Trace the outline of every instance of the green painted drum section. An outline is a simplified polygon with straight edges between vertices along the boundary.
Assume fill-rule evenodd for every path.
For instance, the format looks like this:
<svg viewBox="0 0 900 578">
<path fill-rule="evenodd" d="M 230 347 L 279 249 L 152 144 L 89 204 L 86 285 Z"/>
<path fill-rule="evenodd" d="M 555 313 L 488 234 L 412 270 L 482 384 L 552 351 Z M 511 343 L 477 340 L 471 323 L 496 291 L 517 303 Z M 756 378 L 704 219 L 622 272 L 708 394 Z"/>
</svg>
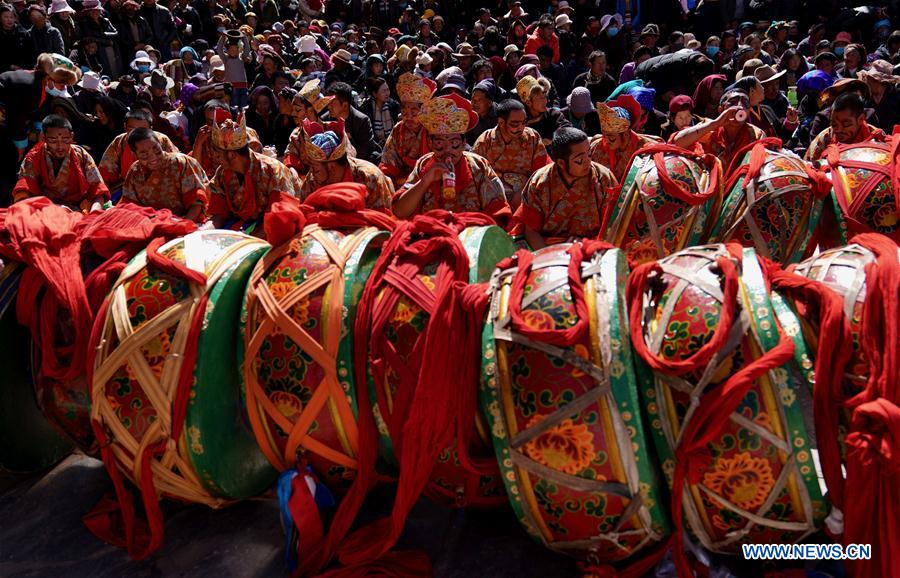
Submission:
<svg viewBox="0 0 900 578">
<path fill-rule="evenodd" d="M 192 392 L 186 415 L 182 443 L 186 446 L 191 462 L 207 489 L 212 493 L 230 498 L 245 498 L 260 494 L 271 486 L 277 473 L 270 465 L 260 450 L 242 411 L 240 379 L 237 363 L 231 353 L 239 349 L 240 337 L 239 323 L 245 288 L 256 263 L 269 249 L 268 245 L 252 251 L 232 266 L 212 288 L 204 317 L 204 328 L 200 336 Z"/>
<path fill-rule="evenodd" d="M 803 337 L 798 317 L 777 292 L 768 292 L 755 251 L 745 248 L 735 321 L 725 345 L 711 361 L 710 366 L 677 377 L 663 376 L 656 377 L 639 358 L 637 364 L 643 398 L 662 466 L 671 488 L 677 439 L 690 417 L 692 391 L 699 395 L 723 385 L 729 377 L 776 345 L 783 330 L 796 345 L 793 360 L 757 379 L 715 441 L 708 445 L 710 466 L 700 473 L 699 484 L 686 483 L 684 498 L 685 524 L 706 548 L 720 553 L 739 553 L 742 543 L 795 543 L 822 526 L 828 507 L 820 488 L 812 455 L 812 359 Z M 661 358 L 678 359 L 691 354 L 708 341 L 719 322 L 721 311 L 721 279 L 714 259 L 728 254 L 722 244 L 687 249 L 661 261 L 663 276 L 645 292 L 645 340 Z"/>
<path fill-rule="evenodd" d="M 336 357 L 336 372 L 354 419 L 359 416 L 353 367 L 353 327 L 360 298 L 388 233 L 368 228 L 348 234 L 337 230 L 318 231 L 338 247 L 349 242 L 357 243 L 347 259 L 343 271 L 344 290 L 340 298 L 343 309 L 339 327 L 324 328 L 329 318 L 329 301 L 335 297 L 330 283 L 317 289 L 286 311 L 316 342 L 323 343 L 326 332 L 337 331 L 341 336 Z M 266 336 L 254 360 L 256 376 L 269 399 L 284 416 L 295 423 L 325 376 L 324 370 L 294 341 L 279 331 Z M 316 274 L 334 264 L 322 243 L 309 233 L 290 240 L 291 249 L 272 263 L 262 273 L 264 281 L 277 300 L 287 294 Z M 308 428 L 310 437 L 339 453 L 355 458 L 348 435 L 348 424 L 339 423 L 341 418 L 329 401 Z M 329 489 L 340 493 L 348 488 L 355 476 L 353 470 L 311 450 L 303 452 L 303 456 Z M 258 443 L 277 455 L 277 461 L 287 462 L 284 455 L 289 432 L 283 431 L 262 408 L 258 409 L 263 430 L 257 434 Z M 248 293 L 244 297 L 241 316 L 241 334 L 251 337 L 261 323 L 257 319 L 251 328 L 249 320 L 259 313 L 259 305 L 252 314 L 248 309 Z M 256 402 L 248 399 L 245 373 L 241 370 L 243 405 Z M 238 346 L 239 365 L 243 366 L 246 362 L 245 341 Z"/>
<path fill-rule="evenodd" d="M 605 239 L 623 250 L 631 262 L 638 264 L 662 258 L 684 248 L 700 243 L 712 225 L 710 221 L 716 217 L 721 205 L 721 192 L 715 194 L 703 204 L 691 205 L 669 195 L 663 188 L 653 156 L 645 155 L 635 156 L 622 184 L 619 195 L 610 217 Z M 667 174 L 683 189 L 694 195 L 702 193 L 709 183 L 710 174 L 702 164 L 691 158 L 665 152 L 664 159 Z"/>
<path fill-rule="evenodd" d="M 448 448 L 440 454 L 432 472 L 430 484 L 424 493 L 433 500 L 457 506 L 492 506 L 505 501 L 502 484 L 491 476 L 476 476 L 463 469 L 454 448 Z M 458 235 L 469 257 L 470 266 L 468 282 L 473 283 L 483 283 L 489 280 L 498 262 L 514 253 L 515 249 L 512 239 L 498 226 L 468 227 Z M 385 332 L 402 358 L 406 359 L 414 349 L 414 345 L 427 328 L 429 314 L 405 296 L 400 298 Z M 370 374 L 367 380 L 370 398 L 373 402 L 373 412 L 380 436 L 379 451 L 382 470 L 391 475 L 397 472 L 397 461 L 388 426 L 383 416 L 374 380 Z M 491 451 L 480 415 L 477 423 L 473 424 L 478 430 L 478 440 L 472 443 L 485 447 L 472 448 L 473 454 Z M 423 268 L 418 275 L 425 285 L 434 290 L 438 263 L 433 263 Z M 391 395 L 399 380 L 389 369 L 386 383 L 382 385 Z"/>
<path fill-rule="evenodd" d="M 753 247 L 759 255 L 781 263 L 791 263 L 799 261 L 806 252 L 821 217 L 824 201 L 815 195 L 812 182 L 804 168 L 804 161 L 789 151 L 767 149 L 766 160 L 757 176 L 745 187 L 743 178 L 738 179 L 726 196 L 722 210 L 710 237 L 717 242 L 736 242 L 746 247 Z M 746 153 L 740 166 L 749 165 L 750 153 Z"/>
<path fill-rule="evenodd" d="M 573 347 L 557 348 L 543 344 L 518 341 L 508 323 L 508 309 L 513 271 L 497 271 L 492 281 L 492 299 L 489 317 L 483 333 L 483 371 L 480 397 L 512 508 L 529 534 L 550 548 L 590 560 L 613 561 L 623 559 L 661 540 L 669 531 L 661 482 L 646 437 L 635 378 L 624 295 L 628 269 L 623 252 L 616 249 L 599 253 L 584 265 L 585 293 L 591 318 L 589 333 Z M 523 320 L 532 328 L 566 329 L 577 321 L 567 277 L 569 243 L 538 250 L 523 296 Z M 555 421 L 545 432 L 530 429 L 547 418 Z"/>
<path fill-rule="evenodd" d="M 9 264 L 0 269 L 0 367 L 4 367 L 4 376 L 0 383 L 0 470 L 19 473 L 34 472 L 51 466 L 69 454 L 73 448 L 72 444 L 54 428 L 39 409 L 31 381 L 30 353 L 31 343 L 27 329 L 17 324 L 14 304 L 20 276 L 19 265 Z"/>
<path fill-rule="evenodd" d="M 204 489 L 216 498 L 238 499 L 257 495 L 269 487 L 277 475 L 259 450 L 241 411 L 240 386 L 235 352 L 238 344 L 241 302 L 247 281 L 254 265 L 271 248 L 265 242 L 231 231 L 197 231 L 163 245 L 159 252 L 170 259 L 208 273 L 222 266 L 226 270 L 209 290 L 206 309 L 195 313 L 203 319 L 189 402 L 182 435 L 178 441 L 178 453 L 189 462 Z M 174 304 L 190 298 L 190 285 L 184 280 L 145 266 L 123 283 L 126 298 L 128 318 L 136 331 Z M 102 388 L 118 419 L 135 440 L 141 440 L 159 415 L 126 361 Z M 171 351 L 175 329 L 174 325 L 151 339 L 139 349 L 148 366 L 158 377 Z M 137 264 L 147 262 L 143 251 L 133 259 L 126 272 Z M 113 331 L 109 353 L 120 345 Z M 247 243 L 234 251 L 232 246 L 242 242 Z M 110 324 L 109 312 L 106 324 Z"/>
</svg>

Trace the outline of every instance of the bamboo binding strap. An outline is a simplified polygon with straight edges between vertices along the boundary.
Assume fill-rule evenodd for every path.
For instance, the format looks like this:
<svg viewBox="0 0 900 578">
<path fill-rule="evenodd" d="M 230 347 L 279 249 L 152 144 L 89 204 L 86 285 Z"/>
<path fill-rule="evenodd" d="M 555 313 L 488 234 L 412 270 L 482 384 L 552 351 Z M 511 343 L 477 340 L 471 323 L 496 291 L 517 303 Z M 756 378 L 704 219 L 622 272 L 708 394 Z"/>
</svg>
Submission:
<svg viewBox="0 0 900 578">
<path fill-rule="evenodd" d="M 794 352 L 794 345 L 790 337 L 779 328 L 780 339 L 778 344 L 734 373 L 722 384 L 706 391 L 712 372 L 708 370 L 696 386 L 685 385 L 692 388 L 692 401 L 675 450 L 675 467 L 672 484 L 672 516 L 675 529 L 672 538 L 672 550 L 677 571 L 680 576 L 691 576 L 691 569 L 684 550 L 683 502 L 691 499 L 684 483 L 699 484 L 701 474 L 709 468 L 711 459 L 707 445 L 716 439 L 757 378 L 790 360 Z M 704 290 L 722 304 L 720 319 L 710 339 L 694 353 L 684 359 L 672 360 L 662 358 L 648 346 L 644 332 L 643 318 L 646 301 L 645 291 L 649 282 L 666 274 L 679 278 L 678 289 L 697 283 L 696 279 L 684 277 L 686 271 L 663 263 L 647 263 L 636 268 L 629 279 L 627 289 L 633 346 L 635 351 L 656 374 L 674 377 L 707 368 L 712 361 L 717 365 L 740 344 L 741 339 L 728 339 L 733 332 L 742 337 L 752 323 L 745 308 L 736 313 L 742 253 L 738 245 L 720 245 L 715 261 L 722 276 L 722 290 L 703 284 Z M 785 467 L 775 487 L 783 487 L 792 469 Z M 752 515 L 758 525 L 766 522 L 764 509 Z M 657 326 L 665 332 L 669 322 L 665 318 Z M 708 254 L 697 250 L 697 257 L 709 258 Z M 661 340 L 653 337 L 654 347 L 659 347 Z M 693 254 L 690 249 L 683 254 Z"/>
<path fill-rule="evenodd" d="M 664 143 L 654 143 L 641 148 L 632 156 L 632 164 L 637 157 L 651 155 L 661 188 L 665 194 L 691 207 L 698 207 L 721 195 L 722 168 L 721 163 L 715 155 L 701 153 Z M 666 154 L 676 155 L 693 160 L 702 165 L 708 175 L 706 186 L 702 192 L 694 193 L 682 187 L 669 174 L 669 170 L 666 165 Z M 632 210 L 622 206 L 615 223 L 610 223 L 616 203 L 612 203 L 604 219 L 604 229 L 608 230 L 606 239 L 617 244 L 622 242 L 631 218 Z M 640 190 L 637 190 L 635 199 L 629 203 L 639 202 L 648 224 L 650 236 L 660 256 L 664 256 L 664 245 L 660 232 L 660 226 L 655 217 L 653 208 L 640 200 Z M 622 192 L 626 192 L 623 185 Z"/>
<path fill-rule="evenodd" d="M 889 181 L 894 197 L 896 218 L 900 220 L 900 147 L 900 129 L 898 129 L 887 143 L 869 142 L 847 145 L 831 144 L 824 153 L 828 169 L 833 173 L 840 169 L 861 169 L 870 171 L 870 176 L 857 187 L 850 188 L 843 178 L 836 176 L 831 178 L 837 203 L 847 219 L 852 221 L 860 228 L 855 231 L 851 228 L 849 232 L 873 232 L 870 225 L 863 221 L 859 211 L 866 203 L 870 194 L 885 180 Z M 881 164 L 870 161 L 860 161 L 841 157 L 843 153 L 860 149 L 874 149 L 888 155 L 888 163 Z"/>
<path fill-rule="evenodd" d="M 853 507 L 846 508 L 844 522 L 844 543 L 872 543 L 873 560 L 849 563 L 855 575 L 863 578 L 900 575 L 900 551 L 897 546 L 900 535 L 900 431 L 900 315 L 900 262 L 897 245 L 887 237 L 875 234 L 861 234 L 851 240 L 874 253 L 875 261 L 866 267 L 867 292 L 860 332 L 862 348 L 869 362 L 869 377 L 864 390 L 846 402 L 853 411 L 849 433 L 847 437 L 847 488 L 853 488 Z"/>
<path fill-rule="evenodd" d="M 337 552 L 341 564 L 349 571 L 365 568 L 386 553 L 395 543 L 410 508 L 427 483 L 433 462 L 424 464 L 416 471 L 406 476 L 403 463 L 392 517 L 380 519 L 346 537 L 365 497 L 376 480 L 375 466 L 378 450 L 378 433 L 365 377 L 370 370 L 376 383 L 383 383 L 387 363 L 398 373 L 399 381 L 393 407 L 395 419 L 388 422 L 392 439 L 398 441 L 406 439 L 405 421 L 421 423 L 420 416 L 410 416 L 410 410 L 423 380 L 403 362 L 398 362 L 396 352 L 384 334 L 390 314 L 401 296 L 407 297 L 431 315 L 436 295 L 415 276 L 426 264 L 438 262 L 436 294 L 441 294 L 450 283 L 468 280 L 469 258 L 457 235 L 468 226 L 493 225 L 494 221 L 485 215 L 472 213 L 453 214 L 445 211 L 433 211 L 399 223 L 385 246 L 368 280 L 359 304 L 354 332 L 354 351 L 359 411 L 359 448 L 357 477 L 336 512 L 325 540 L 300 562 L 299 575 L 306 575 L 324 567 Z M 422 369 L 423 352 L 429 329 L 418 340 L 409 366 Z M 439 418 L 444 408 L 430 407 Z M 428 379 L 435 378 L 429 371 Z"/>
<path fill-rule="evenodd" d="M 160 494 L 217 508 L 226 502 L 211 495 L 179 452 L 178 445 L 182 433 L 209 290 L 234 264 L 232 257 L 250 245 L 260 244 L 258 240 L 248 237 L 228 246 L 205 273 L 191 268 L 159 253 L 164 241 L 156 238 L 147 248 L 145 255 L 135 259 L 125 268 L 97 317 L 92 342 L 98 344 L 89 366 L 89 380 L 92 385 L 92 416 L 94 432 L 101 446 L 101 456 L 114 484 L 115 500 L 106 498 L 83 520 L 90 530 L 108 543 L 126 548 L 133 559 L 143 559 L 161 546 L 163 537 L 162 515 L 158 501 Z M 147 266 L 189 283 L 189 295 L 135 328 L 129 316 L 126 287 Z M 140 440 L 120 421 L 105 394 L 108 382 L 121 369 L 128 371 L 151 405 L 156 416 Z M 158 377 L 145 358 L 142 349 L 172 329 L 170 348 Z M 125 487 L 120 470 L 138 485 L 147 519 L 148 525 L 137 520 L 130 493 Z"/>
<path fill-rule="evenodd" d="M 299 246 L 292 242 L 283 242 L 256 264 L 248 287 L 246 309 L 250 317 L 247 327 L 255 327 L 255 331 L 244 333 L 245 350 L 244 377 L 248 396 L 247 411 L 252 426 L 262 451 L 279 472 L 297 465 L 298 454 L 308 451 L 318 454 L 333 462 L 355 470 L 358 434 L 356 420 L 337 373 L 336 357 L 342 336 L 340 329 L 343 314 L 344 270 L 347 260 L 356 250 L 368 234 L 378 229 L 394 227 L 395 222 L 384 214 L 365 209 L 365 185 L 341 183 L 319 189 L 309 197 L 304 205 L 277 207 L 266 218 L 267 231 L 272 231 L 271 225 L 277 221 L 284 230 L 301 229 L 303 237 L 312 237 L 325 251 L 329 265 L 276 299 L 265 279 L 273 266 L 299 251 Z M 256 365 L 253 361 L 265 341 L 275 332 L 284 333 L 325 372 L 322 382 L 313 388 L 313 396 L 298 415 L 288 419 L 270 400 L 258 378 Z M 324 288 L 332 297 L 323 323 L 332 330 L 322 332 L 326 339 L 324 343 L 318 341 L 299 325 L 289 312 L 295 304 Z M 349 455 L 326 446 L 309 435 L 310 428 L 327 403 L 337 413 L 346 431 L 352 450 Z M 265 422 L 268 417 L 289 436 L 283 453 L 274 445 Z M 325 232 L 326 228 L 356 231 L 337 243 Z M 282 240 L 283 232 L 275 235 L 275 240 Z M 312 224 L 302 225 L 316 220 L 324 225 Z"/>
</svg>

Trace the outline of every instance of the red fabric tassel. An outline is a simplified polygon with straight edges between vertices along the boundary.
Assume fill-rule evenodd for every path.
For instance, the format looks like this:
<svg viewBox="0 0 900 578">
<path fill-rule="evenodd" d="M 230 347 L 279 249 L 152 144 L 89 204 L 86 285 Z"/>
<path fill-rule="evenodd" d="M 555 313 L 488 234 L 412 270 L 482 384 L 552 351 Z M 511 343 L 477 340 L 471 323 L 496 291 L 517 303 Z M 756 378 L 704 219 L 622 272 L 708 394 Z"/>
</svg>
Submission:
<svg viewBox="0 0 900 578">
<path fill-rule="evenodd" d="M 858 578 L 900 576 L 900 507 L 900 459 L 900 345 L 900 265 L 897 245 L 885 236 L 874 234 L 861 234 L 851 240 L 875 253 L 876 262 L 866 266 L 866 298 L 863 311 L 860 335 L 862 348 L 869 362 L 869 377 L 864 391 L 847 401 L 853 409 L 850 430 L 847 440 L 847 487 L 854 489 L 853 506 L 844 511 L 844 543 L 867 543 L 872 545 L 872 560 L 847 562 L 851 570 Z"/>
</svg>

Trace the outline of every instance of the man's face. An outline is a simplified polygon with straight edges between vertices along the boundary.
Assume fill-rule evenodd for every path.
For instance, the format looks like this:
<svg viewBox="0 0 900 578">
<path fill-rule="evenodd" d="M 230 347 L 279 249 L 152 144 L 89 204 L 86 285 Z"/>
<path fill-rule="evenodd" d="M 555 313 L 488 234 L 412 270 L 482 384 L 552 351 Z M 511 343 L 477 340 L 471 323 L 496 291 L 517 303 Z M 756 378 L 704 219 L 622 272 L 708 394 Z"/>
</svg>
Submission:
<svg viewBox="0 0 900 578">
<path fill-rule="evenodd" d="M 46 18 L 40 11 L 36 10 L 30 10 L 29 17 L 33 25 L 38 28 L 43 28 L 46 22 Z"/>
<path fill-rule="evenodd" d="M 587 30 L 590 34 L 595 35 L 599 34 L 600 29 L 601 25 L 599 21 L 592 21 L 588 26 Z"/>
<path fill-rule="evenodd" d="M 131 118 L 127 119 L 125 125 L 126 133 L 129 133 L 138 128 L 150 128 L 150 124 L 142 120 Z"/>
<path fill-rule="evenodd" d="M 291 104 L 291 115 L 298 126 L 300 125 L 307 116 L 307 107 L 305 103 L 300 99 L 295 98 Z"/>
<path fill-rule="evenodd" d="M 521 62 L 521 57 L 520 53 L 513 53 L 507 58 L 507 62 L 511 70 L 517 70 L 519 66 L 520 60 Z"/>
<path fill-rule="evenodd" d="M 508 119 L 498 119 L 498 125 L 503 136 L 512 139 L 519 138 L 524 132 L 526 124 L 526 118 L 525 111 L 519 110 L 514 110 L 510 112 Z"/>
<path fill-rule="evenodd" d="M 766 100 L 774 100 L 778 95 L 779 91 L 779 87 L 778 83 L 774 82 L 770 82 L 763 84 L 764 95 Z"/>
<path fill-rule="evenodd" d="M 273 90 L 276 94 L 289 85 L 288 79 L 284 77 L 279 77 L 274 81 L 273 86 Z"/>
<path fill-rule="evenodd" d="M 342 118 L 346 118 L 349 112 L 349 103 L 344 103 L 338 98 L 333 98 L 328 105 L 328 109 L 331 116 L 335 119 Z"/>
<path fill-rule="evenodd" d="M 548 97 L 541 89 L 533 93 L 529 102 L 530 106 L 534 114 L 541 114 L 547 110 Z"/>
<path fill-rule="evenodd" d="M 763 101 L 764 97 L 764 92 L 763 87 L 761 83 L 757 82 L 749 91 L 749 101 L 751 106 L 757 106 Z"/>
<path fill-rule="evenodd" d="M 541 71 L 547 71 L 552 65 L 552 58 L 545 55 L 541 55 L 543 56 L 539 56 L 539 67 Z"/>
<path fill-rule="evenodd" d="M 415 102 L 403 101 L 400 108 L 401 112 L 402 120 L 407 124 L 414 128 L 419 126 L 418 118 L 421 110 L 421 105 Z"/>
<path fill-rule="evenodd" d="M 430 148 L 438 160 L 452 165 L 456 164 L 462 156 L 465 143 L 463 135 L 435 135 L 429 137 L 429 142 Z"/>
<path fill-rule="evenodd" d="M 856 116 L 852 111 L 846 110 L 844 111 L 836 111 L 832 113 L 831 120 L 831 126 L 834 137 L 837 142 L 844 144 L 849 144 L 854 143 L 864 121 L 864 115 Z"/>
<path fill-rule="evenodd" d="M 553 34 L 553 30 L 552 26 L 544 26 L 539 29 L 539 34 L 542 39 L 546 41 L 550 40 Z"/>
<path fill-rule="evenodd" d="M 44 134 L 44 139 L 46 144 L 46 148 L 52 157 L 56 159 L 63 159 L 69 154 L 70 148 L 73 142 L 73 135 L 70 130 L 63 128 L 48 128 Z"/>
<path fill-rule="evenodd" d="M 620 150 L 625 147 L 626 142 L 625 135 L 628 133 L 623 133 L 603 132 L 602 135 L 610 149 L 616 151 Z"/>
<path fill-rule="evenodd" d="M 343 175 L 343 167 L 336 162 L 329 162 L 311 161 L 309 174 L 317 185 L 323 186 L 339 182 Z"/>
<path fill-rule="evenodd" d="M 816 66 L 817 69 L 822 71 L 827 74 L 832 75 L 834 67 L 834 63 L 829 59 L 822 59 Z"/>
<path fill-rule="evenodd" d="M 591 165 L 589 154 L 589 142 L 587 139 L 579 143 L 571 146 L 568 157 L 557 161 L 557 162 L 567 176 L 572 179 L 585 177 L 590 173 Z"/>
<path fill-rule="evenodd" d="M 161 166 L 163 158 L 163 151 L 159 142 L 155 138 L 150 138 L 141 141 L 136 144 L 134 153 L 137 160 L 152 171 L 157 169 Z"/>
<path fill-rule="evenodd" d="M 601 76 L 605 74 L 607 69 L 607 64 L 606 57 L 605 56 L 601 57 L 595 57 L 591 64 L 591 71 L 594 76 Z"/>
<path fill-rule="evenodd" d="M 473 108 L 479 116 L 483 116 L 487 115 L 493 102 L 480 90 L 474 91 L 471 101 Z"/>
</svg>

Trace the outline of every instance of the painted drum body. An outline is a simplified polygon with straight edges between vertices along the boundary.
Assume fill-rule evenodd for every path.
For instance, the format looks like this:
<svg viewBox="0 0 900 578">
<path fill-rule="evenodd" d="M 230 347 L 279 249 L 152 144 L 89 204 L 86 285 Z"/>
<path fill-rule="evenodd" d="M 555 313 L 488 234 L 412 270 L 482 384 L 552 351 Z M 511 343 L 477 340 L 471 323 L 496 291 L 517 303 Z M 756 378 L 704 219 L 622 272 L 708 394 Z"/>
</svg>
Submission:
<svg viewBox="0 0 900 578">
<path fill-rule="evenodd" d="M 679 376 L 652 372 L 640 358 L 637 366 L 645 405 L 663 468 L 671 487 L 675 465 L 675 451 L 697 405 L 715 388 L 777 346 L 783 331 L 795 346 L 790 361 L 763 374 L 752 385 L 715 440 L 707 445 L 702 472 L 689 471 L 682 498 L 685 524 L 706 548 L 716 552 L 739 553 L 742 543 L 795 543 L 821 526 L 827 512 L 812 455 L 812 403 L 813 363 L 796 315 L 779 293 L 767 291 L 762 269 L 753 249 L 743 249 L 742 267 L 739 276 L 734 319 L 723 346 L 706 365 Z M 709 245 L 684 250 L 660 262 L 662 273 L 643 293 L 644 338 L 650 353 L 661 359 L 684 360 L 710 340 L 723 312 L 722 272 L 715 260 L 722 257 L 733 260 L 724 245 Z"/>
<path fill-rule="evenodd" d="M 717 215 L 722 201 L 721 187 L 714 184 L 720 181 L 721 165 L 716 158 L 711 170 L 695 159 L 670 152 L 649 154 L 639 154 L 635 156 L 623 182 L 619 196 L 609 219 L 606 240 L 623 250 L 630 261 L 637 264 L 661 258 L 701 241 Z M 701 197 L 712 182 L 716 191 L 703 202 L 688 202 L 675 197 L 659 177 L 660 167 L 683 192 L 684 198 Z"/>
<path fill-rule="evenodd" d="M 31 346 L 28 330 L 17 322 L 14 304 L 22 267 L 17 264 L 5 264 L 0 271 L 0 363 L 4 369 L 4 377 L 0 385 L 0 470 L 22 473 L 37 471 L 53 465 L 73 450 L 72 444 L 47 419 L 38 406 L 31 380 L 32 367 L 29 353 Z"/>
<path fill-rule="evenodd" d="M 832 196 L 832 205 L 837 222 L 836 230 L 824 231 L 819 242 L 823 249 L 846 245 L 853 236 L 862 233 L 873 232 L 882 234 L 900 244 L 900 191 L 895 191 L 892 179 L 894 161 L 892 143 L 867 142 L 853 145 L 842 145 L 829 150 L 826 159 L 820 163 L 830 169 L 833 187 Z"/>
<path fill-rule="evenodd" d="M 723 207 L 710 238 L 718 242 L 735 242 L 755 249 L 757 254 L 780 263 L 790 263 L 800 261 L 806 252 L 821 215 L 824 201 L 815 195 L 815 186 L 805 168 L 805 161 L 793 153 L 782 149 L 765 148 L 765 159 L 757 174 L 747 174 L 741 178 L 737 178 L 726 196 Z M 741 166 L 750 164 L 751 152 L 744 156 Z"/>
<path fill-rule="evenodd" d="M 379 454 L 384 468 L 388 471 L 396 471 L 397 459 L 388 421 L 393 411 L 393 401 L 397 397 L 397 389 L 402 380 L 396 370 L 409 371 L 411 376 L 418 376 L 421 365 L 421 351 L 424 345 L 424 337 L 430 314 L 417 302 L 403 294 L 397 300 L 386 326 L 385 334 L 396 356 L 397 364 L 386 364 L 385 381 L 379 384 L 369 375 L 369 394 L 373 404 L 373 412 L 379 432 Z M 464 469 L 459 460 L 455 445 L 440 453 L 425 494 L 431 499 L 454 506 L 495 506 L 506 502 L 503 486 L 500 480 L 492 476 L 474 474 Z M 473 283 L 487 282 L 497 263 L 514 252 L 512 239 L 498 226 L 468 227 L 460 233 L 459 237 L 468 255 L 470 265 L 468 282 Z M 433 295 L 436 288 L 438 261 L 421 268 L 415 276 Z M 475 423 L 479 435 L 471 436 L 477 447 L 469 448 L 473 455 L 490 455 L 490 447 L 483 423 Z"/>
<path fill-rule="evenodd" d="M 163 447 L 150 462 L 155 489 L 168 497 L 217 507 L 229 500 L 254 496 L 269 488 L 277 474 L 262 454 L 241 412 L 240 383 L 235 353 L 239 342 L 239 320 L 243 294 L 254 265 L 270 247 L 266 242 L 235 232 L 209 229 L 169 241 L 158 250 L 160 255 L 208 277 L 204 286 L 149 265 L 146 252 L 141 252 L 126 267 L 106 301 L 93 370 L 92 391 L 92 416 L 96 426 L 107 430 L 117 467 L 134 481 L 139 481 L 142 448 Z M 182 425 L 177 423 L 179 400 L 187 402 Z M 182 363 L 192 357 L 187 352 L 196 347 L 195 364 Z M 177 428 L 182 432 L 174 439 L 170 436 Z"/>
<path fill-rule="evenodd" d="M 362 291 L 388 233 L 369 227 L 350 232 L 321 229 L 318 225 L 310 225 L 298 236 L 268 254 L 257 263 L 250 281 L 242 312 L 243 340 L 239 352 L 242 368 L 243 392 L 249 419 L 258 443 L 272 465 L 281 472 L 304 459 L 331 490 L 340 493 L 350 486 L 357 468 L 358 439 L 356 387 L 353 370 L 353 325 Z"/>
<path fill-rule="evenodd" d="M 590 327 L 573 346 L 561 347 L 517 333 L 509 318 L 512 279 L 516 269 L 498 270 L 493 277 L 490 315 L 483 333 L 483 366 L 481 406 L 486 416 L 506 488 L 515 513 L 529 534 L 552 549 L 591 560 L 612 561 L 623 559 L 661 540 L 669 531 L 662 488 L 642 422 L 624 301 L 624 291 L 628 270 L 623 251 L 608 248 L 583 261 L 581 269 Z M 524 323 L 534 330 L 568 329 L 575 324 L 578 317 L 571 295 L 567 270 L 570 260 L 567 243 L 535 251 L 533 264 L 520 299 Z"/>
</svg>

